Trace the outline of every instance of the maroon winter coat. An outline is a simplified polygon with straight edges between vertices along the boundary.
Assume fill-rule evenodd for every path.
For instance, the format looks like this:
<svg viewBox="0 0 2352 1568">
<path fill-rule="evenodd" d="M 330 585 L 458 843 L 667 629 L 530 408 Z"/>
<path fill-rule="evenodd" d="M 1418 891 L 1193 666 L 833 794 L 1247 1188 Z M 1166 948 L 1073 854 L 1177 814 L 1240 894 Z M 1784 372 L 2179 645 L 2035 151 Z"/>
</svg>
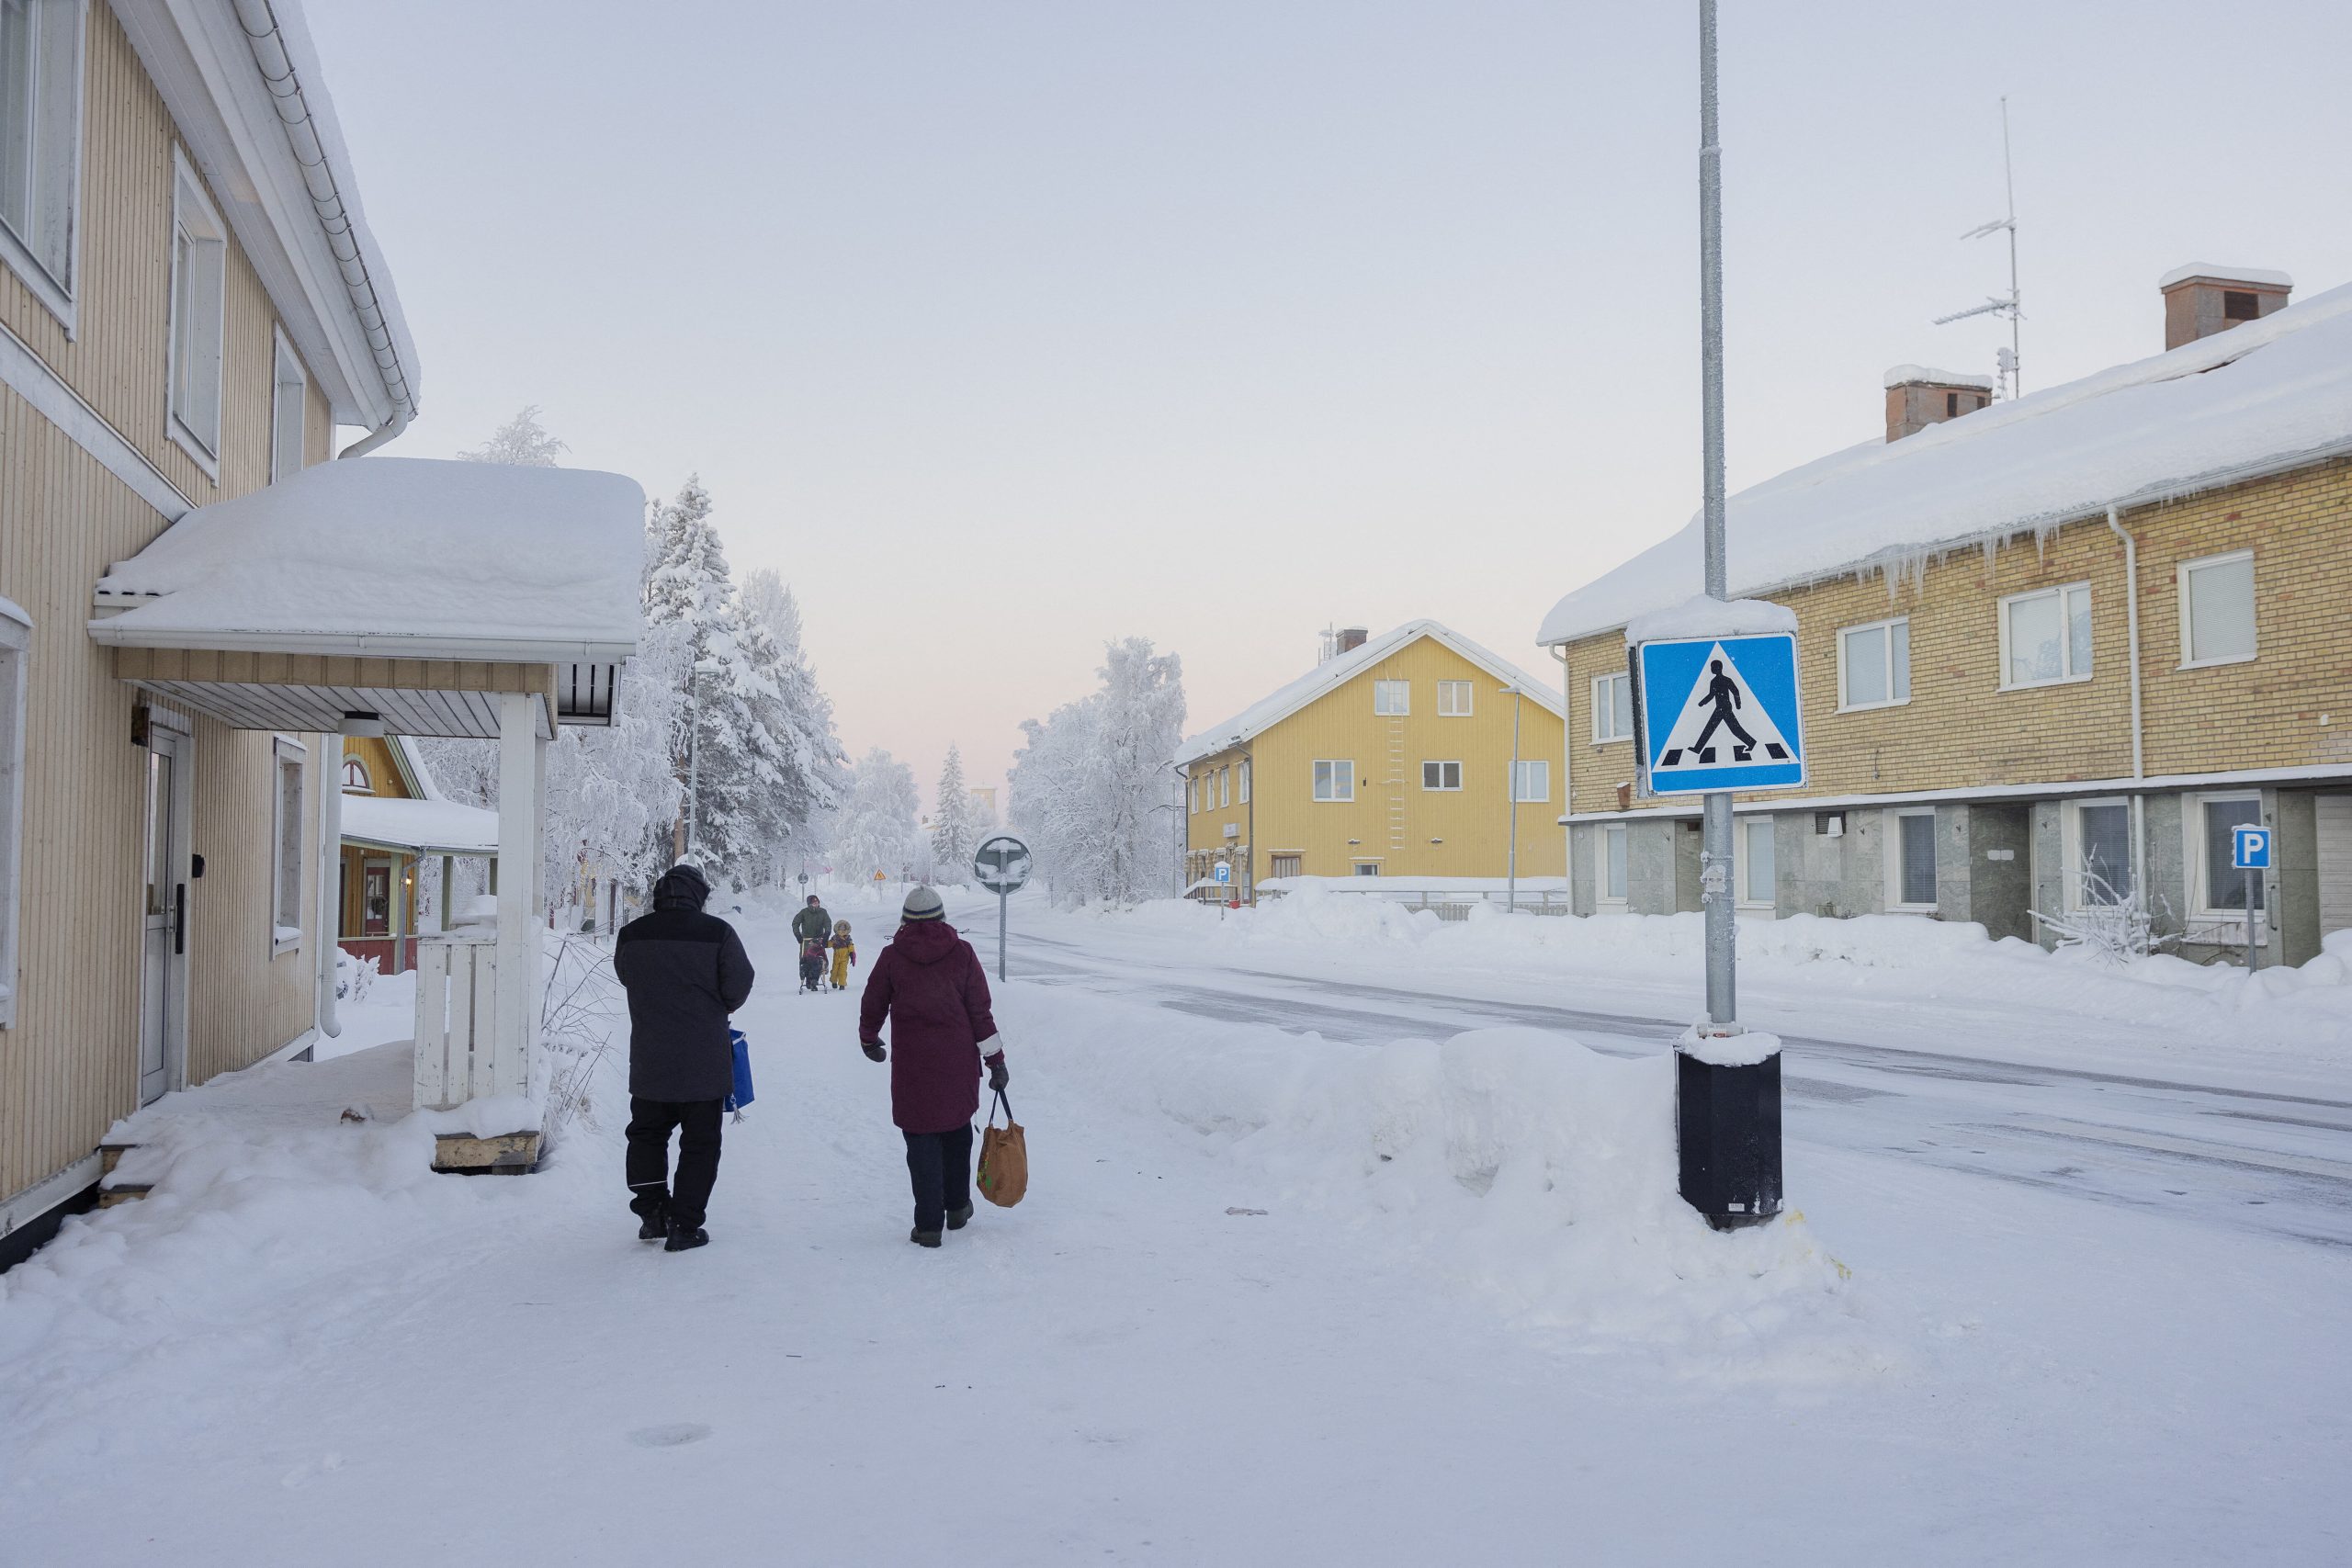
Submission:
<svg viewBox="0 0 2352 1568">
<path fill-rule="evenodd" d="M 860 1041 L 879 1042 L 886 1015 L 890 1021 L 891 1082 L 894 1123 L 904 1132 L 920 1134 L 945 1132 L 969 1124 L 978 1113 L 981 1058 L 978 1046 L 997 1035 L 983 966 L 971 946 L 942 920 L 903 923 L 872 967 L 861 1003 Z M 987 1058 L 991 1064 L 1001 1057 L 999 1050 Z"/>
</svg>

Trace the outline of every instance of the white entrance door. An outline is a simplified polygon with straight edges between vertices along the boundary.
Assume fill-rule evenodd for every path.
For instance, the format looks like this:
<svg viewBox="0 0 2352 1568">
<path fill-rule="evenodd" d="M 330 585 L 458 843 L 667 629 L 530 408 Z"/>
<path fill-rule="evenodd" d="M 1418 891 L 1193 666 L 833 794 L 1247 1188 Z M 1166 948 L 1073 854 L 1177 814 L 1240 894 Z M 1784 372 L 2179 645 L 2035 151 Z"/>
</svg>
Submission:
<svg viewBox="0 0 2352 1568">
<path fill-rule="evenodd" d="M 140 1056 L 140 1101 L 148 1104 L 184 1081 L 187 1006 L 187 805 L 189 785 L 188 737 L 157 725 L 151 728 L 145 764 L 141 998 Z"/>
</svg>

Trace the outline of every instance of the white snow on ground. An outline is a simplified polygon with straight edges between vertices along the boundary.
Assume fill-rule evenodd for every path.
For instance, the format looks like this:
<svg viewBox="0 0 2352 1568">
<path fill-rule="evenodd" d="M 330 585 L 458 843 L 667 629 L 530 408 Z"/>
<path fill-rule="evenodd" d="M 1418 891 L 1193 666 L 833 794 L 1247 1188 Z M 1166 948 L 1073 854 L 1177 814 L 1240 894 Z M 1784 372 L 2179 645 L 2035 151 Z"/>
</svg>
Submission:
<svg viewBox="0 0 2352 1568">
<path fill-rule="evenodd" d="M 1797 917 L 1741 921 L 1737 934 L 1743 994 L 1760 998 L 1772 1026 L 1823 1028 L 1844 1009 L 1935 1006 L 1939 1031 L 1951 1032 L 1957 1013 L 1981 1011 L 1984 1027 L 1959 1031 L 1969 1043 L 1999 1043 L 2007 1059 L 2149 1066 L 2186 1058 L 2279 1071 L 2352 1066 L 2352 932 L 2330 933 L 2322 954 L 2299 966 L 2248 971 L 2154 954 L 2115 968 L 2080 953 L 2054 953 L 2016 939 L 1990 940 L 1982 925 L 1904 916 Z M 1573 991 L 1582 1002 L 1691 1011 L 1703 965 L 1703 916 L 1509 917 L 1497 908 L 1474 908 L 1468 921 L 1444 922 L 1436 913 L 1332 889 L 1307 887 L 1252 910 L 1225 910 L 1171 900 L 1090 919 L 1112 931 L 1197 950 L 1204 961 L 1242 961 L 1259 953 L 1307 961 L 1328 974 L 1394 980 L 1400 971 L 1439 977 L 1456 972 L 1518 974 Z"/>
<path fill-rule="evenodd" d="M 636 1242 L 619 1173 L 620 1102 L 610 1075 L 538 1176 L 434 1178 L 421 1125 L 339 1115 L 404 1101 L 409 1062 L 396 1043 L 320 1064 L 268 1066 L 164 1102 L 180 1123 L 149 1199 L 85 1219 L 0 1282 L 0 1508 L 16 1561 L 401 1563 L 455 1554 L 554 1562 L 1185 1562 L 2317 1563 L 2344 1558 L 2335 1476 L 2352 1433 L 2352 1365 L 2336 1348 L 2352 1257 L 2332 1249 L 1794 1143 L 1789 1190 L 1809 1220 L 1714 1237 L 1672 1201 L 1667 1077 L 1658 1060 L 1603 1060 L 1559 1035 L 1511 1029 L 1363 1048 L 1014 979 L 999 1000 L 1034 1166 L 1030 1198 L 924 1252 L 909 1247 L 901 1146 L 888 1122 L 885 1075 L 854 1049 L 854 995 L 794 996 L 784 901 L 755 900 L 741 922 L 764 981 L 741 1020 L 753 1042 L 761 1098 L 728 1140 L 707 1250 L 674 1258 Z M 1018 917 L 1069 939 L 1140 932 L 1182 951 L 1305 936 L 1221 937 L 1193 911 L 1053 921 L 1029 906 Z M 1391 978 L 1461 937 L 1360 933 Z M 872 953 L 887 928 L 884 899 L 842 896 Z M 1470 924 L 1463 953 L 1523 940 Z M 1288 921 L 1362 918 L 1300 901 Z"/>
</svg>

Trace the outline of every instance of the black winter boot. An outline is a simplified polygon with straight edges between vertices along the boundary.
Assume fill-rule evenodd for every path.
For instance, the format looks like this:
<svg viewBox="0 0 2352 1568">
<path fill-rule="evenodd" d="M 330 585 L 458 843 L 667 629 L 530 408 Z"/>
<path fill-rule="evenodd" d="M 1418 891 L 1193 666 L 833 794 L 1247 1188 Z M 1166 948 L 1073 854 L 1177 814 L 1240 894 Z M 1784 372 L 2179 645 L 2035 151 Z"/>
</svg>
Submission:
<svg viewBox="0 0 2352 1568">
<path fill-rule="evenodd" d="M 942 1247 L 942 1236 L 939 1231 L 910 1230 L 910 1243 L 926 1247 L 936 1248 Z"/>
<path fill-rule="evenodd" d="M 947 1230 L 960 1230 L 967 1224 L 974 1215 L 974 1207 L 968 1202 L 960 1208 L 947 1213 L 945 1223 Z"/>
<path fill-rule="evenodd" d="M 689 1227 L 673 1219 L 669 1224 L 667 1238 L 663 1248 L 667 1252 L 681 1252 L 707 1245 L 710 1239 L 707 1231 L 699 1226 Z"/>
<path fill-rule="evenodd" d="M 639 1241 L 659 1241 L 664 1239 L 669 1228 L 667 1202 L 663 1202 L 642 1213 L 639 1237 Z"/>
</svg>

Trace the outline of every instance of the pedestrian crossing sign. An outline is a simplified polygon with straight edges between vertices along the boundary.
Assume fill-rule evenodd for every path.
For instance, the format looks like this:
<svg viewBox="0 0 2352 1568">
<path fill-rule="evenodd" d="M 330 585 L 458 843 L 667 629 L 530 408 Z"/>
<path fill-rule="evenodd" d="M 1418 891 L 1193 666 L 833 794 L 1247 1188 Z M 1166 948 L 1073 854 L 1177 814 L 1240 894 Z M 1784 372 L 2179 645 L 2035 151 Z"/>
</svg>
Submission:
<svg viewBox="0 0 2352 1568">
<path fill-rule="evenodd" d="M 1660 795 L 1793 787 L 1805 783 L 1794 639 L 1789 633 L 1655 641 L 1639 644 L 1634 656 L 1640 741 L 1649 792 Z"/>
</svg>

